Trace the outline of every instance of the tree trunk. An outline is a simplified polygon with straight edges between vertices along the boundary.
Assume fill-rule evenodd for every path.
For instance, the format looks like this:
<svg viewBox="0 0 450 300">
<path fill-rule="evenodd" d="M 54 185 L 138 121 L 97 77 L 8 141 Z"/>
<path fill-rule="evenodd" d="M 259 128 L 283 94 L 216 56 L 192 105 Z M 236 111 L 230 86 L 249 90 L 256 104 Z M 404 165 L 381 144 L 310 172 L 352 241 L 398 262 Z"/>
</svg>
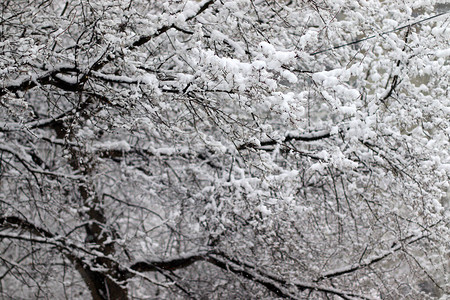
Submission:
<svg viewBox="0 0 450 300">
<path fill-rule="evenodd" d="M 128 300 L 128 292 L 125 281 L 122 285 L 115 280 L 111 279 L 111 275 L 98 272 L 91 270 L 89 266 L 77 263 L 76 268 L 82 277 L 84 281 L 88 287 L 91 294 L 93 300 Z"/>
</svg>

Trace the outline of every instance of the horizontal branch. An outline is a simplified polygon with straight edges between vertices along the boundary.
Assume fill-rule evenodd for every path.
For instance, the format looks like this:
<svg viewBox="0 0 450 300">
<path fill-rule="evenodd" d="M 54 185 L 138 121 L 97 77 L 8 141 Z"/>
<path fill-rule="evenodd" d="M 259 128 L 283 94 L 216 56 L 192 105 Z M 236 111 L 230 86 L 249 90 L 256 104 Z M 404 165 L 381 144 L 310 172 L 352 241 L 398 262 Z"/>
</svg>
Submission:
<svg viewBox="0 0 450 300">
<path fill-rule="evenodd" d="M 238 150 L 250 149 L 267 150 L 265 147 L 270 146 L 274 146 L 278 144 L 289 143 L 287 142 L 296 141 L 310 142 L 330 138 L 331 134 L 329 130 L 322 130 L 324 131 L 313 132 L 302 134 L 288 133 L 284 138 L 280 140 L 270 139 L 271 140 L 262 141 L 258 144 L 254 143 L 246 143 L 238 147 Z"/>
<path fill-rule="evenodd" d="M 9 216 L 0 218 L 0 228 L 15 229 L 27 232 L 37 237 L 24 236 L 22 235 L 14 235 L 2 234 L 0 237 L 21 240 L 30 241 L 39 243 L 52 245 L 55 246 L 61 250 L 66 250 L 65 254 L 69 253 L 74 257 L 75 257 L 73 252 L 76 250 L 80 251 L 86 254 L 95 255 L 82 247 L 75 244 L 67 241 L 67 239 L 57 234 L 51 232 L 28 221 L 19 217 L 15 216 Z"/>
<path fill-rule="evenodd" d="M 48 231 L 33 224 L 28 221 L 15 216 L 7 216 L 9 217 L 4 217 L 0 218 L 0 227 L 7 228 L 11 228 L 25 230 L 32 234 L 42 237 L 48 238 L 52 238 L 56 236 L 55 235 Z"/>
<path fill-rule="evenodd" d="M 211 264 L 225 271 L 233 273 L 242 276 L 263 286 L 275 294 L 279 297 L 290 299 L 298 299 L 289 289 L 294 286 L 301 291 L 307 290 L 321 292 L 323 293 L 337 295 L 344 299 L 352 299 L 357 298 L 367 300 L 371 300 L 373 298 L 351 292 L 323 286 L 311 283 L 294 282 L 290 282 L 273 274 L 266 273 L 247 263 L 239 261 L 235 259 L 231 259 L 227 256 L 219 253 L 197 253 L 165 260 L 149 261 L 142 261 L 134 264 L 129 268 L 137 272 L 150 272 L 166 270 L 174 271 L 185 268 L 197 262 L 203 261 Z"/>
<path fill-rule="evenodd" d="M 42 119 L 37 120 L 25 123 L 9 122 L 0 122 L 0 132 L 7 132 L 23 130 L 29 129 L 40 128 L 52 125 L 54 123 L 59 121 L 60 120 L 65 116 L 71 111 L 65 112 L 55 117 Z"/>
<path fill-rule="evenodd" d="M 168 270 L 173 271 L 179 269 L 185 268 L 191 265 L 196 262 L 205 260 L 205 254 L 201 254 L 197 253 L 197 254 L 183 256 L 166 260 L 138 262 L 129 267 L 133 270 L 140 272 L 152 272 L 162 270 Z"/>
<path fill-rule="evenodd" d="M 185 268 L 196 262 L 205 261 L 210 263 L 224 270 L 232 272 L 259 283 L 266 287 L 269 290 L 273 292 L 277 295 L 284 298 L 295 299 L 293 296 L 289 295 L 287 291 L 280 287 L 275 283 L 256 276 L 244 270 L 235 264 L 228 262 L 217 257 L 211 256 L 205 253 L 201 254 L 197 253 L 198 254 L 189 255 L 166 260 L 157 261 L 139 262 L 133 264 L 130 268 L 135 271 L 140 272 L 151 272 L 155 271 L 168 270 L 172 271 Z"/>
<path fill-rule="evenodd" d="M 86 100 L 54 117 L 47 118 L 35 120 L 30 122 L 23 123 L 11 122 L 0 122 L 0 132 L 8 132 L 24 130 L 28 130 L 38 128 L 53 127 L 57 124 L 60 128 L 63 121 L 72 118 L 77 114 L 85 110 L 92 103 L 92 99 L 87 98 Z M 108 98 L 104 96 L 91 91 L 84 91 L 85 95 L 95 98 L 106 104 L 117 107 L 124 108 L 120 105 L 111 103 L 111 102 Z M 65 89 L 66 84 L 60 86 L 56 86 Z M 52 84 L 50 81 L 45 84 Z M 80 88 L 78 90 L 82 89 L 81 85 Z M 75 84 L 74 82 L 69 84 Z"/>
<path fill-rule="evenodd" d="M 180 148 L 181 149 L 159 148 L 136 148 L 132 147 L 129 149 L 125 149 L 118 147 L 116 148 L 112 147 L 103 150 L 100 143 L 91 151 L 95 152 L 100 158 L 116 159 L 124 157 L 128 155 L 133 154 L 150 157 L 180 158 L 187 159 L 197 159 L 205 162 L 209 166 L 214 169 L 223 169 L 220 165 L 215 164 L 210 158 L 209 160 L 211 154 L 213 154 L 209 149 L 205 149 L 202 151 L 197 152 L 190 149 Z"/>
<path fill-rule="evenodd" d="M 84 178 L 84 175 L 78 175 L 68 174 L 56 172 L 49 171 L 36 169 L 34 168 L 29 168 L 29 171 L 35 174 L 39 174 L 49 176 L 54 178 L 56 177 L 69 179 L 74 180 L 80 180 Z"/>
<path fill-rule="evenodd" d="M 21 91 L 24 92 L 39 85 L 44 85 L 52 83 L 58 86 L 58 84 L 51 80 L 57 74 L 63 72 L 78 72 L 77 68 L 73 66 L 64 65 L 60 65 L 50 70 L 45 70 L 42 74 L 38 75 L 29 76 L 17 79 L 11 82 L 7 83 L 2 87 L 0 87 L 0 97 L 10 92 L 14 92 L 13 93 Z"/>
<path fill-rule="evenodd" d="M 25 168 L 28 171 L 34 175 L 38 174 L 55 177 L 61 177 L 74 180 L 78 180 L 84 177 L 81 175 L 75 175 L 55 172 L 36 168 L 33 168 L 36 164 L 30 155 L 26 153 L 24 155 L 7 146 L 0 145 L 0 152 L 6 152 L 10 154 L 16 158 Z"/>
</svg>

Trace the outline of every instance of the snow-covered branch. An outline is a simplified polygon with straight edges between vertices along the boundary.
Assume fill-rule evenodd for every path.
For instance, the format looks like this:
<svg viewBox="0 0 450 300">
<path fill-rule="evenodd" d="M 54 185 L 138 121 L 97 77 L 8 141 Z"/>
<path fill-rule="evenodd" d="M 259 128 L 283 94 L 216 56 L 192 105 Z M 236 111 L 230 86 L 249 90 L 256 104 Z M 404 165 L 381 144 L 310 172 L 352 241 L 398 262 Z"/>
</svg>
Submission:
<svg viewBox="0 0 450 300">
<path fill-rule="evenodd" d="M 142 36 L 137 39 L 132 45 L 132 47 L 138 47 L 143 45 L 150 41 L 150 40 L 163 34 L 169 30 L 178 26 L 175 22 L 168 25 L 163 26 L 159 28 L 158 28 L 154 34 Z M 210 7 L 215 1 L 216 0 L 208 0 L 201 3 L 200 2 L 196 8 L 185 11 L 181 13 L 186 21 L 192 20 Z"/>
<path fill-rule="evenodd" d="M 145 261 L 138 262 L 129 267 L 133 270 L 140 272 L 152 272 L 164 270 L 168 270 L 172 271 L 185 268 L 196 262 L 204 261 L 212 264 L 226 272 L 230 272 L 260 284 L 278 296 L 283 298 L 292 299 L 301 299 L 292 292 L 290 287 L 294 286 L 300 291 L 308 290 L 321 292 L 327 294 L 337 295 L 345 299 L 361 299 L 370 300 L 374 298 L 347 291 L 340 290 L 335 288 L 322 286 L 316 284 L 285 280 L 273 274 L 267 273 L 258 268 L 248 263 L 242 262 L 236 259 L 230 259 L 225 255 L 213 251 L 203 253 L 201 252 L 163 260 Z"/>
<path fill-rule="evenodd" d="M 78 72 L 77 68 L 73 66 L 67 65 L 66 64 L 62 65 L 56 66 L 51 69 L 47 70 L 42 73 L 38 75 L 28 76 L 24 77 L 20 77 L 16 80 L 4 83 L 0 89 L 0 97 L 5 95 L 9 92 L 16 92 L 20 91 L 24 92 L 30 89 L 40 85 L 53 84 L 64 89 L 69 88 L 69 90 L 73 90 L 73 85 L 69 83 L 64 81 L 63 79 L 59 79 L 59 83 L 51 80 L 59 73 L 68 72 Z"/>
<path fill-rule="evenodd" d="M 329 130 L 323 130 L 321 131 L 298 134 L 294 132 L 291 132 L 285 135 L 285 137 L 279 140 L 271 139 L 264 140 L 259 142 L 259 144 L 251 143 L 247 143 L 239 146 L 237 150 L 250 149 L 256 149 L 267 150 L 269 146 L 274 146 L 280 144 L 285 144 L 289 142 L 295 141 L 310 142 L 330 138 L 331 134 Z"/>
<path fill-rule="evenodd" d="M 419 241 L 427 237 L 428 236 L 423 234 L 416 236 L 411 236 L 395 244 L 391 249 L 383 251 L 380 253 L 367 258 L 356 264 L 349 266 L 329 271 L 322 274 L 316 281 L 322 281 L 320 280 L 336 277 L 354 272 L 369 267 L 374 264 L 381 261 L 399 251 L 403 249 L 407 245 L 409 245 Z"/>
</svg>

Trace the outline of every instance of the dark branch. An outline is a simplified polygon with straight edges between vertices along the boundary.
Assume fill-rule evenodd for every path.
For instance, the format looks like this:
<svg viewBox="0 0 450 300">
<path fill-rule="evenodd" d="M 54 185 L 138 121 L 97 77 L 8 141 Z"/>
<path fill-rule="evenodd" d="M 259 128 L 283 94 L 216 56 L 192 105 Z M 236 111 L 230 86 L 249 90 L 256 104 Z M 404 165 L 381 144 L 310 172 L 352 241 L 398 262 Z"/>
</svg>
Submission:
<svg viewBox="0 0 450 300">
<path fill-rule="evenodd" d="M 403 249 L 405 245 L 412 244 L 426 237 L 427 236 L 421 235 L 419 236 L 410 236 L 402 240 L 395 244 L 395 246 L 390 249 L 385 251 L 380 254 L 367 259 L 359 263 L 346 267 L 340 269 L 327 272 L 317 279 L 316 281 L 320 281 L 322 280 L 340 276 L 351 273 L 369 267 L 374 264 L 386 258 Z"/>
<path fill-rule="evenodd" d="M 166 260 L 159 261 L 139 262 L 133 264 L 130 268 L 135 271 L 140 272 L 152 272 L 162 270 L 168 270 L 173 271 L 179 269 L 185 268 L 189 266 L 198 261 L 205 261 L 205 256 L 197 254 L 193 255 Z"/>
<path fill-rule="evenodd" d="M 226 271 L 230 271 L 235 274 L 240 275 L 248 279 L 258 283 L 262 285 L 275 294 L 280 297 L 290 299 L 297 299 L 291 295 L 282 287 L 281 287 L 276 283 L 269 279 L 258 275 L 253 272 L 249 272 L 242 267 L 236 264 L 228 262 L 224 260 L 217 257 L 209 256 L 207 261 L 216 266 Z"/>
<path fill-rule="evenodd" d="M 0 97 L 3 96 L 9 92 L 13 92 L 14 93 L 20 91 L 24 92 L 39 85 L 45 85 L 52 84 L 58 87 L 63 89 L 68 88 L 69 90 L 73 90 L 74 86 L 59 78 L 55 80 L 55 76 L 60 73 L 69 72 L 80 72 L 75 67 L 61 66 L 47 71 L 40 75 L 35 77 L 31 77 L 27 79 L 24 79 L 18 82 L 10 84 L 0 88 Z"/>
<path fill-rule="evenodd" d="M 326 130 L 327 131 L 323 131 L 314 133 L 309 133 L 300 135 L 290 134 L 286 135 L 284 139 L 280 140 L 276 140 L 272 139 L 271 140 L 261 141 L 259 145 L 257 145 L 254 143 L 247 143 L 242 145 L 238 147 L 238 150 L 250 149 L 254 149 L 267 150 L 262 147 L 273 146 L 280 144 L 284 144 L 293 141 L 297 141 L 310 142 L 324 139 L 332 137 L 330 131 Z"/>
<path fill-rule="evenodd" d="M 10 216 L 6 217 L 0 218 L 0 227 L 9 228 L 20 229 L 25 230 L 35 235 L 42 237 L 51 238 L 55 237 L 55 235 L 50 232 L 31 223 L 26 220 L 20 218 L 15 216 Z"/>
<path fill-rule="evenodd" d="M 167 260 L 142 262 L 137 262 L 129 268 L 138 272 L 151 272 L 167 270 L 173 271 L 185 268 L 196 262 L 202 261 L 207 262 L 225 271 L 233 273 L 260 284 L 279 297 L 289 299 L 298 299 L 289 291 L 290 287 L 294 286 L 300 291 L 308 290 L 337 295 L 344 299 L 358 298 L 367 300 L 372 298 L 346 291 L 339 290 L 334 288 L 325 287 L 310 283 L 290 282 L 275 275 L 270 274 L 261 270 L 256 267 L 244 262 L 230 258 L 226 255 L 217 251 L 216 253 L 199 253 L 182 257 L 175 258 Z"/>
</svg>

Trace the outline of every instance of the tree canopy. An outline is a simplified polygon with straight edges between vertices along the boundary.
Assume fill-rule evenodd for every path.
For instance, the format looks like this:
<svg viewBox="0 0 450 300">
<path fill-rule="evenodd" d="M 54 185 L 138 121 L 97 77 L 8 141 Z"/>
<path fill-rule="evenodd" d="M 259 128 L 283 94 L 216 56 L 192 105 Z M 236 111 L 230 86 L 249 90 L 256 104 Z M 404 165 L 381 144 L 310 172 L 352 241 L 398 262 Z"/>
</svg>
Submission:
<svg viewBox="0 0 450 300">
<path fill-rule="evenodd" d="M 285 1 L 247 0 L 214 1 L 96 0 L 2 0 L 0 6 L 0 299 L 9 299 L 361 299 L 444 299 L 450 295 L 449 178 L 450 174 L 449 135 L 450 14 L 444 1 L 356 1 L 299 0 Z"/>
</svg>

